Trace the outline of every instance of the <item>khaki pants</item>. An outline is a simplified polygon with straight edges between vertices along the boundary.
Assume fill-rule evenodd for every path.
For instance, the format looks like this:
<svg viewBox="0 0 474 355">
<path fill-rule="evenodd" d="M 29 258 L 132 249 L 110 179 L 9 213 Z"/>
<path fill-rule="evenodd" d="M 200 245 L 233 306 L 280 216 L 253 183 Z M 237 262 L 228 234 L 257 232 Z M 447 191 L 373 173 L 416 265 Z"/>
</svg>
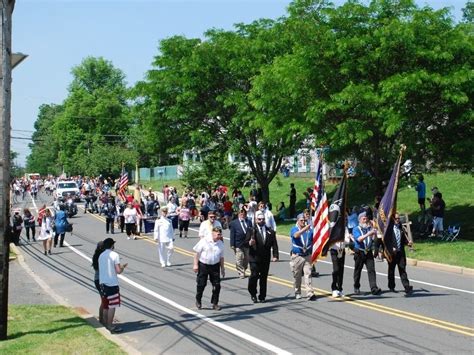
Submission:
<svg viewBox="0 0 474 355">
<path fill-rule="evenodd" d="M 249 248 L 244 247 L 242 248 L 235 248 L 235 252 L 236 268 L 238 272 L 239 276 L 243 278 L 245 275 L 245 270 L 246 270 L 248 266 L 249 254 Z"/>
<path fill-rule="evenodd" d="M 294 254 L 291 257 L 290 266 L 294 279 L 294 284 L 295 294 L 301 294 L 301 289 L 302 279 L 304 275 L 304 283 L 306 290 L 306 296 L 309 297 L 313 296 L 314 294 L 312 287 L 311 264 L 311 255 L 309 255 L 304 257 Z"/>
</svg>

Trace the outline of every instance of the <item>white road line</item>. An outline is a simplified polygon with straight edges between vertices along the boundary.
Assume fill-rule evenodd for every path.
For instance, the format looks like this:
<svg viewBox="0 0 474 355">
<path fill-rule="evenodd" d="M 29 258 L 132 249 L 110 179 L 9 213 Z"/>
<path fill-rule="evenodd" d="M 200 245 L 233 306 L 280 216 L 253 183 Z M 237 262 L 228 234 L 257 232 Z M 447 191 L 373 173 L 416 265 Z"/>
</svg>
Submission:
<svg viewBox="0 0 474 355">
<path fill-rule="evenodd" d="M 472 291 L 461 289 L 446 286 L 427 282 L 422 281 L 413 279 L 409 279 L 411 283 L 416 283 L 429 286 L 460 292 L 470 294 L 474 294 L 474 291 Z M 318 260 L 318 263 L 319 262 L 332 265 L 332 262 L 330 262 L 322 260 Z M 388 276 L 387 274 L 379 272 L 376 272 L 377 275 L 384 276 Z M 282 251 L 279 251 L 279 253 L 290 256 L 290 253 Z M 352 269 L 354 269 L 354 267 L 345 264 L 345 268 Z M 199 232 L 199 230 L 193 228 L 189 228 L 189 229 L 194 231 Z M 400 280 L 400 276 L 395 276 L 395 278 Z M 367 272 L 364 268 L 362 272 Z M 230 239 L 228 238 L 223 238 L 228 240 Z"/>
<path fill-rule="evenodd" d="M 248 334 L 217 321 L 204 315 L 194 311 L 179 304 L 153 291 L 152 291 L 123 275 L 118 275 L 119 278 L 130 285 L 167 304 L 181 311 L 201 319 L 206 322 L 244 340 L 252 343 L 260 347 L 278 354 L 286 355 L 290 355 L 291 353 L 266 342 Z M 66 242 L 65 245 L 78 255 L 92 263 L 92 259 Z"/>
</svg>

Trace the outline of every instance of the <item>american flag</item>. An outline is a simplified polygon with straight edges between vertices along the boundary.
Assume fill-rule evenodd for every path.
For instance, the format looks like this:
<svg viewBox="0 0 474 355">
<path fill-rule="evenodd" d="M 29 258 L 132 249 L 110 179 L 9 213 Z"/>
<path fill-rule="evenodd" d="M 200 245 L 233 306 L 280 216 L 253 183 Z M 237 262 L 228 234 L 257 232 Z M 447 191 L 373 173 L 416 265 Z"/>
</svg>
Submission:
<svg viewBox="0 0 474 355">
<path fill-rule="evenodd" d="M 318 156 L 316 159 L 316 173 L 314 189 L 313 191 L 311 204 L 314 211 L 312 222 L 314 231 L 313 238 L 312 259 L 312 263 L 315 263 L 322 252 L 324 245 L 328 242 L 329 236 L 328 202 L 323 183 L 322 174 L 322 168 L 323 162 Z"/>
<path fill-rule="evenodd" d="M 119 185 L 118 194 L 122 201 L 124 201 L 126 200 L 125 191 L 127 189 L 128 185 L 128 173 L 124 170 L 126 169 L 122 168 L 122 172 L 120 176 Z"/>
</svg>

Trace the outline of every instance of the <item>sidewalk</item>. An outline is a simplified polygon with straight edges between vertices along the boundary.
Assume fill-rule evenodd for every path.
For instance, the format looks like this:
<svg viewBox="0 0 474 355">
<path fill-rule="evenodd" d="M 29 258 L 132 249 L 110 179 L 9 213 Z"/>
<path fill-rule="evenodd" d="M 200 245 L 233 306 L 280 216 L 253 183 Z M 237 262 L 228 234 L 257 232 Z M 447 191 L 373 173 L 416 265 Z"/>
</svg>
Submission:
<svg viewBox="0 0 474 355">
<path fill-rule="evenodd" d="M 70 306 L 64 298 L 59 295 L 45 283 L 41 277 L 31 270 L 27 263 L 25 262 L 20 250 L 14 244 L 10 244 L 10 247 L 18 257 L 9 261 L 9 287 L 8 298 L 9 304 L 22 305 L 61 305 L 69 308 L 93 327 L 104 337 L 118 345 L 121 349 L 129 354 L 141 354 L 135 349 L 116 335 L 113 335 L 101 325 L 97 319 L 83 308 L 74 308 Z"/>
</svg>

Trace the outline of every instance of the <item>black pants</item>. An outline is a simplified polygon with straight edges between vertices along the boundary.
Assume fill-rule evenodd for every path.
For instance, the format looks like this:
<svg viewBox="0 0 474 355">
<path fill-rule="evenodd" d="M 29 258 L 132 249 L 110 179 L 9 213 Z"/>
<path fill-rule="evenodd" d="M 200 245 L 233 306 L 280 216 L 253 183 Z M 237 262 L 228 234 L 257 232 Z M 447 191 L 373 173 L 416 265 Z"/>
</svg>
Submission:
<svg viewBox="0 0 474 355">
<path fill-rule="evenodd" d="M 106 231 L 108 234 L 110 230 L 112 232 L 110 233 L 114 233 L 114 218 L 112 217 L 113 218 L 106 217 Z"/>
<path fill-rule="evenodd" d="M 133 234 L 135 234 L 136 228 L 136 224 L 134 223 L 127 223 L 125 224 L 126 232 L 127 236 L 129 237 Z"/>
<path fill-rule="evenodd" d="M 59 239 L 59 243 L 60 247 L 62 247 L 64 242 L 65 234 L 66 233 L 60 233 L 62 234 L 55 233 L 54 238 L 54 247 L 56 247 L 58 243 L 58 237 Z"/>
<path fill-rule="evenodd" d="M 35 240 L 35 226 L 25 226 L 26 235 L 28 242 L 30 239 L 30 230 L 31 228 L 31 232 L 33 240 Z"/>
<path fill-rule="evenodd" d="M 406 271 L 406 257 L 404 249 L 395 253 L 392 257 L 392 261 L 388 263 L 388 289 L 395 289 L 395 268 L 397 265 L 403 287 L 407 290 L 410 286 Z"/>
<path fill-rule="evenodd" d="M 343 279 L 345 259 L 345 250 L 343 251 L 341 259 L 337 257 L 337 250 L 333 250 L 331 249 L 330 251 L 333 268 L 332 277 L 332 282 L 331 287 L 332 291 L 336 290 L 342 292 Z"/>
<path fill-rule="evenodd" d="M 249 262 L 251 272 L 248 283 L 248 290 L 252 297 L 256 297 L 257 293 L 257 283 L 259 280 L 260 291 L 258 299 L 263 301 L 266 297 L 267 289 L 267 281 L 270 264 L 270 261 L 265 261 L 261 262 Z"/>
<path fill-rule="evenodd" d="M 125 224 L 125 220 L 124 216 L 119 216 L 119 223 L 120 229 L 122 233 L 124 232 Z"/>
<path fill-rule="evenodd" d="M 197 283 L 196 301 L 201 302 L 202 296 L 207 283 L 208 277 L 212 285 L 212 289 L 211 304 L 217 305 L 219 301 L 219 296 L 221 287 L 220 284 L 220 263 L 209 265 L 199 262 L 198 266 Z"/>
<path fill-rule="evenodd" d="M 356 250 L 354 256 L 355 265 L 354 272 L 354 288 L 359 290 L 360 286 L 360 279 L 362 270 L 365 264 L 368 273 L 369 283 L 371 291 L 374 292 L 378 289 L 376 282 L 376 277 L 374 260 L 374 256 L 372 251 L 365 253 L 362 251 Z"/>
</svg>

